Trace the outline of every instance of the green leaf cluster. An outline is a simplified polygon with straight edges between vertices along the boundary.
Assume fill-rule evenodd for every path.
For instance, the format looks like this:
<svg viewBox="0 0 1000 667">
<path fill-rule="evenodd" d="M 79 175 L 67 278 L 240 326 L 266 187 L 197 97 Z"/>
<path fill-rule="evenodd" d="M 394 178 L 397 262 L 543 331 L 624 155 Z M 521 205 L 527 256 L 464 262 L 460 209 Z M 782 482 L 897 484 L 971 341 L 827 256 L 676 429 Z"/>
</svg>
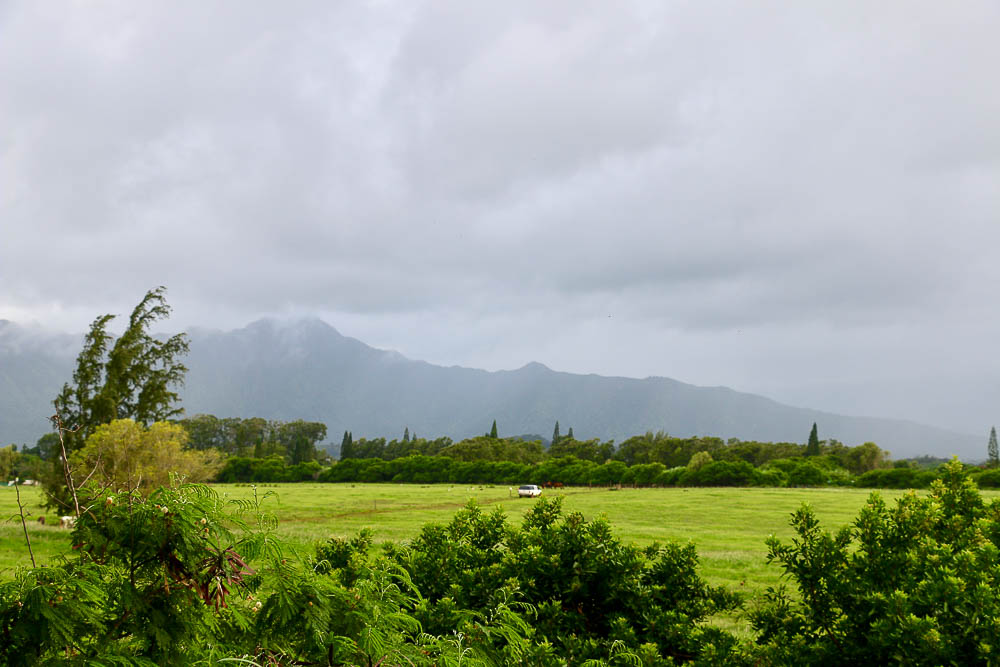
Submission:
<svg viewBox="0 0 1000 667">
<path fill-rule="evenodd" d="M 791 521 L 797 536 L 788 544 L 774 538 L 768 540 L 769 560 L 778 563 L 798 593 L 780 587 L 771 589 L 750 618 L 758 633 L 759 658 L 770 664 L 864 664 L 953 665 L 996 664 L 1000 661 L 1000 508 L 1000 500 L 986 505 L 960 463 L 955 461 L 945 467 L 943 478 L 933 483 L 929 496 L 907 494 L 891 507 L 874 493 L 852 526 L 832 534 L 822 529 L 809 506 L 796 511 Z"/>
<path fill-rule="evenodd" d="M 697 555 L 692 545 L 655 545 L 643 550 L 618 540 L 606 520 L 589 521 L 577 513 L 563 513 L 561 499 L 536 501 L 519 528 L 509 525 L 502 511 L 487 513 L 473 503 L 458 513 L 448 525 L 427 525 L 408 548 L 393 548 L 391 556 L 404 568 L 427 599 L 417 613 L 424 625 L 436 632 L 447 632 L 463 609 L 482 612 L 497 604 L 497 595 L 511 595 L 532 610 L 532 643 L 550 646 L 569 664 L 605 659 L 619 649 L 634 656 L 643 650 L 658 657 L 648 664 L 672 664 L 696 659 L 707 651 L 719 652 L 736 661 L 735 641 L 729 634 L 705 628 L 701 622 L 713 614 L 738 608 L 741 599 L 725 590 L 708 586 L 697 574 Z"/>
</svg>

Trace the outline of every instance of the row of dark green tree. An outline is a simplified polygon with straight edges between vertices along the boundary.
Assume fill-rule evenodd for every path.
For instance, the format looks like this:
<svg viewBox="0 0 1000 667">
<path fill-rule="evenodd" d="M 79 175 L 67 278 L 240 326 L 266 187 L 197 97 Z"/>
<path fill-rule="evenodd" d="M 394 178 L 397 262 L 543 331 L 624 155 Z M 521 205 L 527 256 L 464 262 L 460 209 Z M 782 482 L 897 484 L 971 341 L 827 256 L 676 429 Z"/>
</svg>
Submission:
<svg viewBox="0 0 1000 667">
<path fill-rule="evenodd" d="M 401 439 L 371 438 L 354 441 L 352 432 L 345 431 L 340 445 L 340 459 L 361 458 L 378 458 L 389 460 L 416 454 L 425 455 L 437 455 L 445 448 L 453 444 L 452 439 L 447 437 L 432 439 L 419 438 L 415 434 L 411 435 L 407 427 Z"/>
<path fill-rule="evenodd" d="M 848 447 L 837 441 L 816 441 L 808 443 L 743 441 L 735 438 L 727 440 L 709 436 L 675 437 L 661 431 L 635 435 L 616 446 L 614 441 L 578 440 L 571 435 L 556 436 L 547 449 L 542 440 L 525 440 L 522 436 L 503 438 L 489 434 L 454 443 L 449 437 L 430 440 L 404 435 L 402 440 L 379 438 L 354 440 L 351 432 L 345 432 L 340 451 L 340 460 L 356 458 L 377 458 L 388 460 L 413 455 L 444 455 L 465 460 L 519 460 L 536 463 L 548 457 L 574 456 L 580 459 L 601 463 L 611 459 L 621 461 L 628 465 L 657 462 L 669 467 L 686 466 L 695 454 L 705 451 L 715 459 L 728 460 L 744 460 L 756 467 L 775 459 L 810 456 L 829 456 L 845 469 L 857 474 L 884 464 L 888 459 L 888 454 L 871 442 L 858 447 Z M 814 424 L 809 440 L 816 438 L 816 428 Z"/>
<path fill-rule="evenodd" d="M 316 447 L 327 437 L 327 427 L 323 423 L 300 420 L 290 421 L 267 420 L 258 417 L 248 418 L 219 418 L 213 415 L 200 414 L 193 417 L 177 420 L 179 424 L 185 428 L 189 436 L 188 447 L 201 450 L 213 448 L 229 456 L 262 458 L 279 456 L 290 465 L 327 458 L 327 454 Z"/>
<path fill-rule="evenodd" d="M 296 481 L 310 478 L 323 481 L 369 481 L 483 483 L 526 483 L 670 485 L 801 485 L 850 484 L 855 476 L 887 464 L 887 454 L 871 442 L 858 447 L 847 447 L 837 442 L 817 443 L 818 455 L 806 457 L 807 444 L 730 441 L 709 437 L 677 438 L 661 432 L 638 435 L 615 447 L 613 441 L 581 440 L 559 435 L 546 450 L 541 441 L 526 441 L 520 438 L 501 438 L 491 433 L 454 443 L 448 438 L 430 440 L 410 436 L 406 431 L 402 440 L 366 439 L 355 441 L 349 432 L 344 435 L 339 463 L 327 470 L 319 466 L 282 466 L 279 459 L 236 457 L 229 459 L 219 476 L 219 481 Z"/>
<path fill-rule="evenodd" d="M 216 479 L 221 482 L 294 482 L 298 481 L 484 484 L 518 485 L 527 483 L 596 486 L 794 486 L 850 486 L 868 488 L 926 488 L 940 473 L 935 469 L 908 467 L 874 469 L 854 476 L 825 457 L 776 459 L 757 468 L 742 460 L 713 460 L 697 455 L 691 465 L 669 468 L 660 463 L 639 463 L 629 466 L 617 459 L 599 463 L 570 456 L 546 459 L 538 463 L 497 460 L 463 460 L 446 456 L 412 455 L 391 460 L 375 459 L 348 459 L 331 466 L 322 466 L 315 461 L 288 467 L 280 458 L 259 459 L 232 457 L 226 460 Z M 984 487 L 1000 487 L 1000 471 L 970 468 L 975 479 Z"/>
<path fill-rule="evenodd" d="M 215 450 L 225 456 L 264 458 L 277 457 L 289 465 L 312 461 L 329 461 L 329 454 L 317 446 L 326 436 L 326 426 L 321 422 L 267 420 L 260 418 L 218 418 L 212 415 L 201 415 L 172 421 L 183 427 L 187 437 L 185 443 L 187 448 L 195 450 Z M 20 464 L 22 470 L 34 470 L 34 462 L 56 462 L 60 454 L 60 440 L 55 432 L 44 434 L 32 448 L 22 448 L 20 454 L 26 458 Z M 0 478 L 5 469 L 0 462 Z M 76 451 L 80 446 L 70 447 L 68 451 Z"/>
<path fill-rule="evenodd" d="M 660 433 L 648 433 L 628 439 L 616 448 L 613 442 L 579 441 L 564 436 L 546 450 L 539 441 L 480 436 L 453 443 L 448 440 L 359 440 L 349 452 L 367 456 L 346 457 L 330 467 L 316 463 L 289 465 L 279 457 L 266 458 L 230 457 L 216 479 L 225 482 L 288 482 L 297 481 L 512 484 L 617 485 L 646 486 L 852 486 L 875 488 L 927 488 L 936 477 L 943 460 L 931 458 L 890 462 L 887 453 L 871 442 L 851 448 L 838 442 L 818 441 L 816 455 L 806 456 L 810 444 L 753 442 L 705 437 L 679 438 Z M 1000 468 L 970 467 L 970 472 L 982 487 L 1000 487 Z"/>
</svg>

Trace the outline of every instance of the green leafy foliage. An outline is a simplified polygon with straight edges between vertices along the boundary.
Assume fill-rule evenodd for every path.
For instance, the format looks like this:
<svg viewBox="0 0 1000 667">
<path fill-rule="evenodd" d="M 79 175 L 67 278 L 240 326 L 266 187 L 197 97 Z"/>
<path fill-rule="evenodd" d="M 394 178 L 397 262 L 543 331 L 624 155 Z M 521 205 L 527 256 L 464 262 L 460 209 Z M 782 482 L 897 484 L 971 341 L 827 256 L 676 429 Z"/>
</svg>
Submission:
<svg viewBox="0 0 1000 667">
<path fill-rule="evenodd" d="M 504 439 L 488 436 L 479 437 L 467 439 L 444 448 L 440 451 L 440 455 L 463 461 L 509 461 L 517 463 L 537 463 L 544 459 L 544 452 L 540 442 L 527 442 L 517 439 Z"/>
<path fill-rule="evenodd" d="M 246 533 L 239 519 L 222 511 L 222 504 L 208 488 L 200 486 L 184 486 L 174 489 L 158 489 L 146 500 L 136 493 L 115 493 L 89 499 L 87 510 L 79 517 L 71 536 L 76 555 L 60 566 L 21 570 L 14 581 L 0 586 L 0 632 L 6 640 L 0 643 L 0 664 L 34 664 L 62 655 L 82 663 L 89 660 L 136 659 L 151 664 L 176 664 L 185 660 L 186 645 L 216 641 L 236 627 L 249 625 L 248 609 L 232 601 L 256 584 L 255 573 L 244 559 L 261 551 L 260 534 Z"/>
<path fill-rule="evenodd" d="M 279 454 L 291 465 L 321 458 L 316 446 L 327 437 L 326 424 L 299 420 L 289 421 L 267 420 L 257 417 L 243 419 L 239 418 L 219 418 L 213 415 L 200 414 L 190 418 L 178 420 L 178 424 L 186 430 L 190 447 L 199 450 L 215 449 L 226 454 L 245 458 L 252 455 L 258 458 L 272 454 Z"/>
<path fill-rule="evenodd" d="M 820 486 L 825 484 L 828 476 L 826 469 L 817 462 L 815 457 L 799 458 L 781 459 L 770 461 L 765 467 L 780 471 L 785 474 L 788 486 Z"/>
<path fill-rule="evenodd" d="M 82 448 L 71 453 L 70 462 L 76 469 L 88 471 L 89 484 L 110 488 L 136 489 L 147 492 L 154 488 L 168 484 L 172 474 L 191 482 L 205 481 L 214 477 L 221 465 L 219 452 L 215 450 L 198 451 L 185 448 L 188 433 L 179 425 L 159 421 L 146 428 L 130 419 L 116 419 L 97 428 Z"/>
<path fill-rule="evenodd" d="M 770 589 L 763 603 L 750 616 L 759 634 L 760 656 L 772 664 L 868 664 L 955 665 L 996 664 L 1000 656 L 1000 502 L 985 504 L 957 461 L 945 466 L 943 479 L 934 483 L 928 496 L 907 495 L 890 508 L 875 493 L 852 526 L 833 534 L 823 530 L 808 506 L 794 513 L 792 523 L 797 535 L 789 545 L 772 538 L 768 540 L 769 560 L 779 563 L 800 594 L 796 596 L 782 588 Z"/>
<path fill-rule="evenodd" d="M 596 439 L 581 441 L 576 440 L 569 436 L 559 438 L 549 447 L 548 454 L 550 458 L 559 458 L 565 456 L 572 456 L 578 459 L 599 463 L 603 463 L 612 457 L 614 446 L 610 440 L 603 443 Z"/>
<path fill-rule="evenodd" d="M 428 456 L 436 455 L 454 442 L 449 438 L 443 437 L 431 440 L 417 437 L 411 433 L 409 439 L 393 440 L 388 441 L 384 438 L 376 438 L 370 439 L 362 438 L 355 442 L 350 432 L 345 432 L 341 443 L 340 460 L 374 458 L 389 460 L 411 456 L 421 455 Z"/>
<path fill-rule="evenodd" d="M 728 634 L 705 630 L 698 623 L 713 614 L 739 606 L 738 597 L 707 585 L 697 574 L 697 556 L 692 545 L 653 546 L 642 551 L 615 538 L 608 523 L 602 520 L 588 521 L 577 513 L 563 514 L 561 500 L 539 500 L 525 517 L 521 528 L 509 526 L 502 511 L 487 513 L 473 503 L 458 513 L 448 525 L 428 525 L 407 549 L 392 549 L 392 554 L 427 598 L 419 612 L 425 626 L 444 632 L 462 608 L 481 611 L 497 604 L 497 597 L 511 595 L 533 608 L 535 641 L 554 646 L 556 653 L 572 664 L 589 659 L 598 660 L 624 648 L 631 655 L 650 644 L 658 655 L 682 661 L 694 659 L 710 648 L 728 654 L 735 642 Z"/>
</svg>

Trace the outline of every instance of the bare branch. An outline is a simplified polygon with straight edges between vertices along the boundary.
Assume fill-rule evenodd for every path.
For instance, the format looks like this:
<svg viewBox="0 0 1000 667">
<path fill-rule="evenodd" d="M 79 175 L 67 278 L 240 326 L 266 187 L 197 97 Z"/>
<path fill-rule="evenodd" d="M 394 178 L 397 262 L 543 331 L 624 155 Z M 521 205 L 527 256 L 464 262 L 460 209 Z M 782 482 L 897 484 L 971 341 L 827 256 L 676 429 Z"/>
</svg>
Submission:
<svg viewBox="0 0 1000 667">
<path fill-rule="evenodd" d="M 73 482 L 72 473 L 68 460 L 67 452 L 65 447 L 64 436 L 66 432 L 74 433 L 80 429 L 80 425 L 75 425 L 72 429 L 64 427 L 61 417 L 57 413 L 50 418 L 56 428 L 60 441 L 62 456 L 63 470 L 67 485 L 72 495 L 76 518 L 80 517 L 80 510 L 76 487 Z"/>
<path fill-rule="evenodd" d="M 29 536 L 26 526 L 24 507 L 21 501 L 19 490 L 19 484 L 15 481 L 16 496 L 19 509 L 19 513 L 26 542 L 33 568 L 37 566 L 34 558 Z"/>
<path fill-rule="evenodd" d="M 101 462 L 101 458 L 103 454 L 99 454 L 93 469 L 81 483 L 80 485 L 81 489 L 89 480 L 94 474 L 97 470 Z"/>
</svg>

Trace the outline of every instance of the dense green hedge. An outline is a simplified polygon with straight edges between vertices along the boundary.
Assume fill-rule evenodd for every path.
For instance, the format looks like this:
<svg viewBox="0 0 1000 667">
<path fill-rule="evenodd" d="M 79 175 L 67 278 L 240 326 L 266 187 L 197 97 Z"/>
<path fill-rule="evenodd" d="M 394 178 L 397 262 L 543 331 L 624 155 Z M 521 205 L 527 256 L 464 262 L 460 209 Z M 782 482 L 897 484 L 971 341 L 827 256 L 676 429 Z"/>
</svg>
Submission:
<svg viewBox="0 0 1000 667">
<path fill-rule="evenodd" d="M 709 461 L 699 466 L 666 468 L 662 463 L 645 463 L 628 466 L 621 461 L 611 460 L 602 464 L 569 456 L 548 459 L 536 464 L 507 461 L 465 461 L 446 456 L 413 455 L 387 461 L 380 459 L 346 459 L 327 467 L 311 461 L 289 466 L 278 456 L 262 459 L 230 457 L 216 478 L 221 482 L 295 482 L 299 481 L 488 484 L 518 485 L 555 483 L 582 486 L 758 486 L 781 487 L 850 486 L 865 488 L 926 488 L 940 475 L 940 471 L 906 467 L 874 469 L 859 475 L 852 475 L 828 457 L 798 457 L 772 460 L 758 468 L 743 460 Z M 982 487 L 989 488 L 1000 487 L 1000 469 L 981 471 L 973 469 L 973 476 Z"/>
<path fill-rule="evenodd" d="M 387 442 L 384 438 L 354 440 L 345 432 L 339 463 L 307 461 L 292 465 L 287 454 L 253 458 L 238 455 L 228 459 L 216 480 L 224 482 L 379 482 L 481 484 L 533 484 L 660 486 L 758 486 L 783 487 L 848 486 L 867 488 L 926 488 L 938 473 L 924 466 L 936 464 L 936 459 L 890 462 L 887 453 L 871 442 L 850 448 L 836 441 L 821 443 L 819 454 L 806 456 L 805 447 L 795 443 L 747 442 L 709 437 L 681 438 L 650 432 L 629 438 L 616 447 L 613 442 L 578 441 L 570 437 L 560 438 L 546 451 L 540 442 L 484 435 L 453 443 L 447 437 L 433 440 L 411 437 Z M 1000 471 L 972 471 L 985 487 L 1000 487 Z"/>
<path fill-rule="evenodd" d="M 973 478 L 978 486 L 988 488 L 1000 488 L 1000 468 L 995 468 L 986 470 L 973 475 Z"/>
<path fill-rule="evenodd" d="M 637 464 L 630 467 L 617 460 L 601 464 L 568 456 L 533 464 L 504 461 L 463 461 L 443 456 L 410 456 L 386 461 L 379 459 L 347 459 L 328 467 L 322 467 L 314 461 L 286 467 L 280 458 L 257 459 L 233 457 L 228 460 L 216 479 L 221 482 L 288 482 L 314 480 L 322 482 L 370 482 L 496 484 L 560 483 L 565 485 L 704 486 L 819 486 L 831 484 L 849 484 L 850 478 L 845 471 L 816 464 L 806 459 L 786 459 L 773 461 L 759 469 L 744 461 L 710 461 L 698 467 L 667 468 L 659 463 Z"/>
<path fill-rule="evenodd" d="M 238 482 L 294 482 L 316 480 L 325 469 L 317 461 L 308 461 L 289 466 L 280 455 L 265 458 L 229 457 L 216 477 L 216 481 L 229 483 Z"/>
</svg>

